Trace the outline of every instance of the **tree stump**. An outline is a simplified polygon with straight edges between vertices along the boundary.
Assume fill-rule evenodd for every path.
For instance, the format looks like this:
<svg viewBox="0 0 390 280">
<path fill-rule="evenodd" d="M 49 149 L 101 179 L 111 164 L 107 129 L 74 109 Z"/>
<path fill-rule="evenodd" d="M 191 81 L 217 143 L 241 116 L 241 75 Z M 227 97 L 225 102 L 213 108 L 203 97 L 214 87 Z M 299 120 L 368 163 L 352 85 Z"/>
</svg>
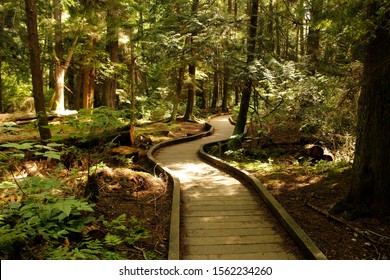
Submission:
<svg viewBox="0 0 390 280">
<path fill-rule="evenodd" d="M 326 152 L 325 149 L 318 145 L 310 144 L 305 146 L 305 153 L 315 162 L 322 160 L 331 161 L 333 161 L 333 156 L 329 153 Z"/>
</svg>

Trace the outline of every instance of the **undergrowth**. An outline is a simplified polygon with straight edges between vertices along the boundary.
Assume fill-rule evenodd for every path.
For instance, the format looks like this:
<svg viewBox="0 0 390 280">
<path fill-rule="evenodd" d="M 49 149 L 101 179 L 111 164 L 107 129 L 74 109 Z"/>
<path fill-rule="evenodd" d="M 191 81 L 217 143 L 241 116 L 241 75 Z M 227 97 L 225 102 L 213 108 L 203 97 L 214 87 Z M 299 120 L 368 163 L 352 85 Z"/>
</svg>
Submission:
<svg viewBox="0 0 390 280">
<path fill-rule="evenodd" d="M 138 220 L 123 214 L 110 221 L 103 216 L 95 217 L 95 204 L 86 198 L 79 195 L 77 189 L 66 184 L 57 177 L 58 173 L 68 170 L 70 175 L 68 182 L 78 182 L 85 173 L 66 162 L 69 155 L 75 156 L 71 161 L 77 161 L 78 151 L 76 147 L 66 147 L 62 144 L 52 143 L 41 144 L 27 142 L 9 143 L 1 145 L 0 158 L 0 175 L 2 179 L 0 186 L 0 259 L 125 259 L 129 248 L 134 248 L 139 241 L 148 237 L 149 233 Z M 87 140 L 92 135 L 113 127 L 112 119 L 117 117 L 108 115 L 106 110 L 96 112 L 92 122 L 84 119 L 80 122 L 71 124 L 88 133 L 79 134 Z M 54 174 L 48 174 L 44 176 L 38 171 L 31 167 L 28 173 L 23 167 L 30 160 L 47 161 L 47 165 L 54 165 L 58 166 Z M 88 175 L 98 169 L 100 163 L 90 167 L 91 160 L 88 156 Z M 119 119 L 113 126 L 119 126 L 123 123 Z"/>
</svg>

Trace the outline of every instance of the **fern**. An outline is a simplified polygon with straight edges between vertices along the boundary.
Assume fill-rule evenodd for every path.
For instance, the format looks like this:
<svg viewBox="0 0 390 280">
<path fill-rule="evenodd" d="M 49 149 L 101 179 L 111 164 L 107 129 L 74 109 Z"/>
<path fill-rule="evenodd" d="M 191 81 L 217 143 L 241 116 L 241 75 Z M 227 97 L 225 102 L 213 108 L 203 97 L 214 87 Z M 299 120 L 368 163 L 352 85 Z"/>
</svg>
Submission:
<svg viewBox="0 0 390 280">
<path fill-rule="evenodd" d="M 118 245 L 122 244 L 123 241 L 122 238 L 116 235 L 109 233 L 105 236 L 104 240 L 105 244 L 106 245 L 110 247 L 114 247 Z"/>
</svg>

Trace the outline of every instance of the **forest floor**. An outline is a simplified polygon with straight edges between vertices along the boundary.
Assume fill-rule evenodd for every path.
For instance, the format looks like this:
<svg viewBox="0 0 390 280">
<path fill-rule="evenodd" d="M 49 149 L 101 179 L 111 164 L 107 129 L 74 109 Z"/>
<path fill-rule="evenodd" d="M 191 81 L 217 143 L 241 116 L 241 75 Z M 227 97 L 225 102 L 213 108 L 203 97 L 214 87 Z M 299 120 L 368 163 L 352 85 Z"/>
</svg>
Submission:
<svg viewBox="0 0 390 280">
<path fill-rule="evenodd" d="M 302 149 L 301 145 L 277 145 L 262 150 L 257 159 L 252 154 L 249 158 L 239 157 L 225 158 L 240 168 L 253 173 L 271 192 L 329 259 L 390 259 L 390 222 L 372 218 L 349 220 L 341 214 L 336 217 L 327 216 L 327 210 L 345 196 L 349 189 L 350 167 L 336 162 L 320 162 L 316 164 L 298 164 L 296 159 Z M 117 246 L 116 251 L 127 251 L 125 258 L 130 259 L 166 259 L 168 250 L 171 195 L 165 179 L 154 176 L 153 168 L 146 160 L 146 150 L 141 150 L 137 161 L 126 164 L 114 157 L 109 149 L 101 150 L 97 148 L 92 151 L 91 158 L 98 162 L 103 159 L 106 166 L 96 173 L 95 181 L 99 188 L 99 198 L 96 204 L 94 216 L 98 217 L 103 215 L 106 220 L 113 220 L 125 212 L 128 217 L 135 217 L 148 232 L 148 237 L 140 239 L 132 246 Z M 172 126 L 162 123 L 155 124 L 141 128 L 139 132 L 150 137 L 154 143 L 198 133 L 204 130 L 202 124 L 183 122 L 178 122 Z M 58 171 L 58 164 L 50 160 L 34 160 L 30 159 L 15 169 L 20 173 L 26 173 L 30 175 L 50 177 L 51 173 L 68 182 L 77 177 L 68 170 Z M 89 155 L 85 152 L 81 154 L 81 159 L 74 162 L 79 169 L 85 169 Z M 35 258 L 44 258 L 39 248 L 34 248 Z M 96 236 L 103 234 L 97 227 L 88 230 Z M 291 132 L 285 138 L 291 138 Z M 10 137 L 4 137 L 8 142 Z"/>
<path fill-rule="evenodd" d="M 80 197 L 85 196 L 88 167 L 90 171 L 89 188 L 98 189 L 93 215 L 97 220 L 84 229 L 82 235 L 87 235 L 94 240 L 103 240 L 107 234 L 107 230 L 103 225 L 101 218 L 105 221 L 113 221 L 122 215 L 126 214 L 124 225 L 132 230 L 131 234 L 134 238 L 134 244 L 129 245 L 124 242 L 114 247 L 114 254 L 108 255 L 111 252 L 97 253 L 98 258 L 109 258 L 113 256 L 128 259 L 167 259 L 168 249 L 171 203 L 171 192 L 167 185 L 167 178 L 162 176 L 156 176 L 154 168 L 146 158 L 147 149 L 152 144 L 203 132 L 204 124 L 178 121 L 174 124 L 154 123 L 136 128 L 137 134 L 143 135 L 148 141 L 139 147 L 134 147 L 137 151 L 137 156 L 131 159 L 126 155 L 118 154 L 114 148 L 108 145 L 77 149 L 66 147 L 61 150 L 61 160 L 36 156 L 31 152 L 22 150 L 25 156 L 17 160 L 4 160 L 3 156 L 0 167 L 7 166 L 7 171 L 0 169 L 0 182 L 16 180 L 20 181 L 27 177 L 54 178 L 68 188 L 66 193 Z M 22 259 L 71 258 L 89 258 L 95 256 L 80 253 L 76 256 L 66 253 L 80 245 L 82 241 L 80 236 L 74 236 L 61 244 L 68 249 L 59 253 L 54 253 L 41 238 L 35 238 L 26 246 L 4 254 L 0 249 L 0 258 Z M 17 126 L 13 129 L 6 128 L 6 133 L 0 134 L 0 144 L 23 141 L 30 144 L 38 139 L 37 133 L 31 133 L 35 129 L 28 124 Z M 22 201 L 23 197 L 15 188 L 0 189 L 0 204 L 7 204 L 11 201 L 17 202 Z M 11 148 L 5 150 L 3 146 L 0 155 L 22 152 Z M 53 136 L 64 135 L 62 131 L 58 135 L 53 132 Z"/>
<path fill-rule="evenodd" d="M 252 164 L 234 162 L 240 168 L 248 170 L 259 179 L 262 183 L 274 196 L 285 209 L 329 259 L 337 260 L 384 259 L 390 259 L 390 222 L 368 217 L 351 220 L 343 214 L 331 215 L 327 212 L 349 192 L 350 174 L 351 169 L 341 169 L 335 172 L 329 170 L 320 172 L 313 166 L 306 167 L 293 165 L 289 162 L 285 162 L 283 158 L 275 159 L 278 163 L 273 162 L 273 167 L 264 167 L 254 168 Z"/>
</svg>

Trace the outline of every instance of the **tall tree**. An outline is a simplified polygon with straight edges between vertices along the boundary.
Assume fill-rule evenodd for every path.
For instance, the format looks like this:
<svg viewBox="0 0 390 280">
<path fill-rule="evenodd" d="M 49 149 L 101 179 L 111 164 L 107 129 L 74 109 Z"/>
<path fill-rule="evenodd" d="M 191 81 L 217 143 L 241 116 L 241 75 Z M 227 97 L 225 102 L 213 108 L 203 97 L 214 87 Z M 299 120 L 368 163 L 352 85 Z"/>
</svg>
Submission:
<svg viewBox="0 0 390 280">
<path fill-rule="evenodd" d="M 37 114 L 38 126 L 41 140 L 47 140 L 51 138 L 51 133 L 48 127 L 48 119 L 46 113 L 44 96 L 43 91 L 43 77 L 41 68 L 40 53 L 38 30 L 37 17 L 37 0 L 25 0 L 26 23 L 27 27 L 28 43 L 30 55 L 30 60 L 31 70 L 33 89 L 33 95 L 36 113 Z"/>
<path fill-rule="evenodd" d="M 182 91 L 184 79 L 185 69 L 183 66 L 179 67 L 179 68 L 176 80 L 176 87 L 174 95 L 173 93 L 172 108 L 173 106 L 171 115 L 170 120 L 172 122 L 176 121 L 178 112 L 178 108 L 180 97 Z"/>
<path fill-rule="evenodd" d="M 75 35 L 67 57 L 64 60 L 63 55 L 64 50 L 63 43 L 62 21 L 63 5 L 62 0 L 53 0 L 54 14 L 55 23 L 54 46 L 54 82 L 55 92 L 49 106 L 51 108 L 54 104 L 54 110 L 60 112 L 65 111 L 65 76 L 68 69 L 75 50 L 79 35 Z"/>
<path fill-rule="evenodd" d="M 96 73 L 95 64 L 93 58 L 95 53 L 95 49 L 96 39 L 94 38 L 94 34 L 91 34 L 89 40 L 88 54 L 84 62 L 83 69 L 83 85 L 82 89 L 83 103 L 83 108 L 88 110 L 89 112 L 94 106 L 95 84 L 95 79 Z"/>
<path fill-rule="evenodd" d="M 3 113 L 3 90 L 2 73 L 2 61 L 0 57 L 0 113 Z"/>
<path fill-rule="evenodd" d="M 188 85 L 188 94 L 186 110 L 184 116 L 184 120 L 189 120 L 193 118 L 193 114 L 195 102 L 195 98 L 196 80 L 195 76 L 196 74 L 196 61 L 194 52 L 194 48 L 191 50 L 192 56 L 192 58 L 188 66 L 188 72 L 190 80 L 190 81 Z M 191 10 L 191 16 L 195 18 L 198 12 L 199 2 L 201 0 L 193 0 Z M 197 32 L 194 28 L 188 38 L 188 42 L 189 48 L 192 48 L 194 36 L 196 36 Z"/>
<path fill-rule="evenodd" d="M 3 40 L 2 36 L 4 31 L 4 16 L 2 11 L 0 11 L 0 113 L 3 113 L 3 87 L 2 72 L 3 54 L 4 47 L 3 44 Z"/>
<path fill-rule="evenodd" d="M 106 50 L 109 56 L 109 62 L 111 65 L 111 70 L 108 74 L 104 81 L 103 102 L 104 105 L 111 109 L 115 109 L 117 104 L 116 95 L 117 83 L 116 64 L 119 63 L 119 28 L 118 24 L 119 14 L 119 3 L 116 1 L 109 1 L 107 5 L 107 13 L 106 20 L 107 24 L 106 41 Z"/>
<path fill-rule="evenodd" d="M 367 11 L 366 22 L 370 24 L 371 31 L 368 43 L 365 50 L 364 71 L 364 79 L 358 106 L 358 111 L 357 136 L 351 188 L 348 198 L 348 202 L 352 204 L 357 210 L 380 216 L 390 216 L 390 174 L 388 169 L 390 165 L 390 88 L 390 12 L 388 0 L 376 0 L 370 2 L 367 6 Z"/>
<path fill-rule="evenodd" d="M 222 112 L 228 112 L 229 110 L 228 106 L 229 94 L 229 86 L 230 74 L 230 70 L 227 63 L 226 62 L 224 66 L 223 81 L 222 100 Z"/>
<path fill-rule="evenodd" d="M 243 88 L 240 106 L 239 112 L 234 130 L 233 135 L 239 135 L 244 133 L 247 120 L 247 116 L 249 108 L 251 98 L 252 88 L 252 78 L 249 71 L 246 72 L 249 74 L 247 74 Z M 256 42 L 257 28 L 257 24 L 259 4 L 259 0 L 250 0 L 250 20 L 248 28 L 247 56 L 246 66 L 248 70 L 254 61 L 255 60 Z"/>
<path fill-rule="evenodd" d="M 323 6 L 323 0 L 311 0 L 310 13 L 310 24 L 308 33 L 307 38 L 307 55 L 309 56 L 309 60 L 311 64 L 311 69 L 314 74 L 318 62 L 320 51 L 320 38 L 321 36 L 319 24 Z"/>
</svg>

